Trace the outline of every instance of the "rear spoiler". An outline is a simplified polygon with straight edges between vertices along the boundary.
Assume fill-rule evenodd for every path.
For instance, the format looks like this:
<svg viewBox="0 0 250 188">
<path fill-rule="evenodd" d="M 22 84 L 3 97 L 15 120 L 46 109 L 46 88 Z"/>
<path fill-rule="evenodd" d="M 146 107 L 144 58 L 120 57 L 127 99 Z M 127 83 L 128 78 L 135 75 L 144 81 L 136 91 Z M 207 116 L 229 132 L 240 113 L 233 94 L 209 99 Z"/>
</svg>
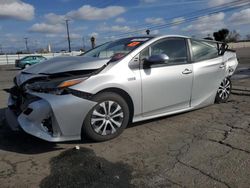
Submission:
<svg viewBox="0 0 250 188">
<path fill-rule="evenodd" d="M 220 55 L 224 55 L 224 54 L 228 49 L 229 46 L 225 43 L 217 43 L 217 48 L 219 56 Z"/>
</svg>

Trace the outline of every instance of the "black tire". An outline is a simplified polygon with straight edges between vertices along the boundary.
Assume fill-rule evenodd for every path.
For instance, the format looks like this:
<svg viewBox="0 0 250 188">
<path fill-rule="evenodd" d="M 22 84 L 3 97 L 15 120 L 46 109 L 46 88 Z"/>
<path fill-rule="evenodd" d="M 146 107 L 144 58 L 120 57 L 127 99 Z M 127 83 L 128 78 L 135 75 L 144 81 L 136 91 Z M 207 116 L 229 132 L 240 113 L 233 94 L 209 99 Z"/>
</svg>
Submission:
<svg viewBox="0 0 250 188">
<path fill-rule="evenodd" d="M 230 79 L 231 78 L 225 78 L 221 83 L 216 95 L 215 102 L 218 103 L 223 103 L 227 102 L 228 98 L 229 99 L 231 92 L 232 87 L 232 83 Z"/>
<path fill-rule="evenodd" d="M 92 140 L 95 141 L 106 141 L 114 138 L 120 135 L 127 126 L 129 122 L 130 117 L 129 108 L 127 103 L 124 99 L 124 98 L 117 94 L 112 92 L 104 92 L 94 96 L 92 100 L 97 102 L 97 104 L 90 110 L 85 119 L 83 125 L 82 131 L 83 139 L 85 135 L 86 136 Z M 96 116 L 97 112 L 102 115 L 106 114 L 105 117 L 105 118 L 101 116 Z M 122 109 L 113 114 L 114 119 L 113 117 L 112 119 L 112 113 L 116 111 L 116 110 L 120 108 Z M 103 112 L 105 107 L 109 112 L 107 113 Z M 118 124 L 119 122 L 120 126 L 120 127 L 113 123 L 114 121 Z M 117 131 L 113 132 L 114 129 L 110 126 L 112 126 L 117 129 L 115 130 Z M 109 121 L 109 124 L 108 122 L 105 130 L 105 127 L 106 123 L 103 123 Z M 94 121 L 99 118 L 99 119 L 103 119 L 99 121 Z M 109 111 L 109 104 L 111 106 Z M 104 126 L 100 129 L 101 125 Z M 117 115 L 121 115 L 117 117 L 115 117 Z M 105 135 L 102 134 L 107 134 Z"/>
</svg>

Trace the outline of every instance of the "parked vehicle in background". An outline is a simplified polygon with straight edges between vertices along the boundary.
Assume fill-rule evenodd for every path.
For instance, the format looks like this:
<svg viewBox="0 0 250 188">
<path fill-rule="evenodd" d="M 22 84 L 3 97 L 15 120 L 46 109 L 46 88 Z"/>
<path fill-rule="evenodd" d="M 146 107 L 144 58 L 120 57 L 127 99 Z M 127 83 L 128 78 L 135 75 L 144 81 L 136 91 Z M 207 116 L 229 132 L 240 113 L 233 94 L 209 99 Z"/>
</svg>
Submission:
<svg viewBox="0 0 250 188">
<path fill-rule="evenodd" d="M 85 136 L 97 141 L 104 141 L 114 138 L 120 134 L 130 123 L 197 109 L 215 103 L 227 102 L 232 88 L 230 77 L 234 72 L 238 64 L 236 53 L 228 50 L 226 44 L 213 41 L 192 39 L 188 37 L 172 35 L 162 36 L 128 37 L 104 44 L 85 53 L 81 56 L 69 57 L 57 57 L 23 70 L 14 79 L 14 87 L 8 90 L 10 95 L 6 112 L 6 119 L 13 130 L 20 127 L 26 132 L 32 135 L 48 141 L 54 142 L 80 139 Z"/>
<path fill-rule="evenodd" d="M 31 56 L 27 56 L 15 61 L 15 66 L 22 69 L 26 68 L 34 64 L 40 63 L 41 62 L 45 60 L 46 60 L 46 58 L 40 55 L 34 56 L 35 55 Z"/>
</svg>

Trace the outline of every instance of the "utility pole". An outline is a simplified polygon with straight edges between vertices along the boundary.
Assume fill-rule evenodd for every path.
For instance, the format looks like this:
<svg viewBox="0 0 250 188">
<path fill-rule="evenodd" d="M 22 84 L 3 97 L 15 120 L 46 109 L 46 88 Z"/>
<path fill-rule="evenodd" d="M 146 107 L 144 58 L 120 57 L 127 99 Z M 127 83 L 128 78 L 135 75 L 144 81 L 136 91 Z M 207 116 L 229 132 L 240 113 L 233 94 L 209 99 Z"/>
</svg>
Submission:
<svg viewBox="0 0 250 188">
<path fill-rule="evenodd" d="M 71 52 L 71 44 L 70 40 L 69 29 L 68 24 L 69 20 L 67 19 L 65 20 L 66 24 L 67 32 L 68 46 L 68 51 Z"/>
<path fill-rule="evenodd" d="M 84 37 L 82 37 L 83 47 L 83 51 L 85 51 L 85 42 Z"/>
<path fill-rule="evenodd" d="M 92 49 L 95 48 L 95 37 L 93 36 L 90 38 Z"/>
<path fill-rule="evenodd" d="M 23 39 L 25 40 L 26 52 L 28 53 L 29 52 L 28 45 L 28 38 L 26 37 Z"/>
</svg>

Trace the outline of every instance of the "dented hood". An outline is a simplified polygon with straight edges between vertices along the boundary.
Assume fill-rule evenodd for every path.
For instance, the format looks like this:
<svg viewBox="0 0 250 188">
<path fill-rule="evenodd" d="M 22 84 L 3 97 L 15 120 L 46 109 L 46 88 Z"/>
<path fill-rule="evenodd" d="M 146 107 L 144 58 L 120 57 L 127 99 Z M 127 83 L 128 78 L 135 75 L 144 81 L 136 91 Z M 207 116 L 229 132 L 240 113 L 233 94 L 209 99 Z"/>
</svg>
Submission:
<svg viewBox="0 0 250 188">
<path fill-rule="evenodd" d="M 31 79 L 38 78 L 46 77 L 49 75 L 56 75 L 58 74 L 72 72 L 70 73 L 78 72 L 82 73 L 83 76 L 86 72 L 91 72 L 97 70 L 107 63 L 110 59 L 104 58 L 106 59 L 95 58 L 91 57 L 75 56 L 76 57 L 70 56 L 62 56 L 60 57 L 56 57 L 40 63 L 33 65 L 30 67 L 18 73 L 16 77 L 16 85 L 20 85 L 27 81 Z"/>
<path fill-rule="evenodd" d="M 67 72 L 72 71 L 87 70 L 91 70 L 98 69 L 108 62 L 111 59 L 107 58 L 103 59 L 91 57 L 77 56 L 62 56 L 60 57 L 56 57 L 48 60 L 41 63 L 39 63 L 28 68 L 23 71 L 24 73 L 35 74 L 51 74 Z"/>
</svg>

